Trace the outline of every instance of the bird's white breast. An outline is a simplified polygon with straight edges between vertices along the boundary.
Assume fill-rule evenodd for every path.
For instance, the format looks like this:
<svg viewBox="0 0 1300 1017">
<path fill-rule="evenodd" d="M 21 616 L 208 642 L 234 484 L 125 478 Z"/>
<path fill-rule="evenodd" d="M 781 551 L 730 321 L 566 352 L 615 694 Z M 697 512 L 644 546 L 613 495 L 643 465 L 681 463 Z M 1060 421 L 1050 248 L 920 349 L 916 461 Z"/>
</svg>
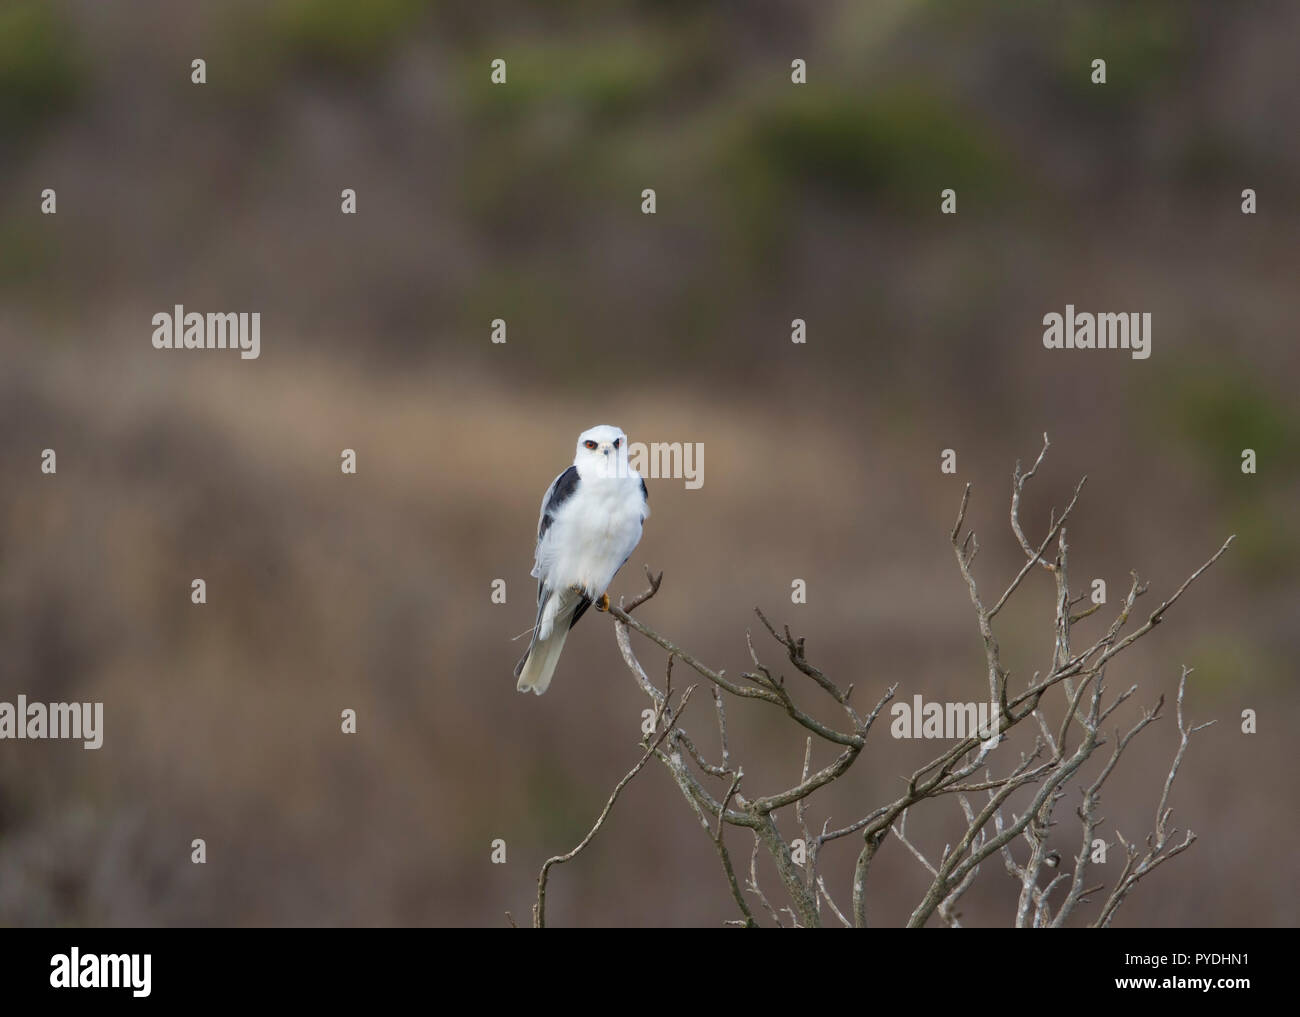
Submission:
<svg viewBox="0 0 1300 1017">
<path fill-rule="evenodd" d="M 546 546 L 539 549 L 538 567 L 541 575 L 552 589 L 580 585 L 594 600 L 606 591 L 615 574 L 639 541 L 645 507 L 639 477 L 584 478 L 574 495 L 561 506 L 547 535 Z"/>
</svg>

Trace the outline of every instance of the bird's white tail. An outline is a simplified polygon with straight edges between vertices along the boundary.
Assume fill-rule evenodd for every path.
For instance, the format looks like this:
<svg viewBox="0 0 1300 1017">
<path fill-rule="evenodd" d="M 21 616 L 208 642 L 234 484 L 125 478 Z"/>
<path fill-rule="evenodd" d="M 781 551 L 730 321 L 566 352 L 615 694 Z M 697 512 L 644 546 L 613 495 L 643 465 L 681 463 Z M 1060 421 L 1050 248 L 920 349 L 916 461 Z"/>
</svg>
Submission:
<svg viewBox="0 0 1300 1017">
<path fill-rule="evenodd" d="M 537 640 L 532 647 L 519 673 L 517 687 L 520 692 L 532 692 L 540 696 L 547 690 L 558 662 L 569 631 L 568 624 L 556 624 L 548 638 L 544 640 Z"/>
<path fill-rule="evenodd" d="M 539 607 L 533 639 L 528 652 L 516 668 L 517 690 L 541 695 L 547 690 L 556 667 L 570 628 L 573 612 L 582 598 L 578 594 L 567 590 L 549 593 Z"/>
</svg>

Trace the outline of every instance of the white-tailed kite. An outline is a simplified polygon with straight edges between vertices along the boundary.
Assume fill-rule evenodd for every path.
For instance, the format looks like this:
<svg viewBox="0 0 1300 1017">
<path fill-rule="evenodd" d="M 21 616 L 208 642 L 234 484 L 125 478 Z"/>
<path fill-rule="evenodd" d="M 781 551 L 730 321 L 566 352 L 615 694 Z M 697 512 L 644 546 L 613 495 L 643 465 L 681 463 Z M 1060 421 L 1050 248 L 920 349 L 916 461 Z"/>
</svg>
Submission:
<svg viewBox="0 0 1300 1017">
<path fill-rule="evenodd" d="M 645 482 L 629 465 L 626 435 L 617 427 L 603 424 L 583 432 L 578 439 L 574 463 L 553 481 L 542 500 L 534 565 L 531 574 L 538 579 L 538 609 L 529 649 L 514 670 L 518 691 L 542 694 L 547 690 L 569 630 L 594 601 L 602 611 L 608 608 L 607 588 L 640 540 L 643 523 L 649 513 Z"/>
</svg>

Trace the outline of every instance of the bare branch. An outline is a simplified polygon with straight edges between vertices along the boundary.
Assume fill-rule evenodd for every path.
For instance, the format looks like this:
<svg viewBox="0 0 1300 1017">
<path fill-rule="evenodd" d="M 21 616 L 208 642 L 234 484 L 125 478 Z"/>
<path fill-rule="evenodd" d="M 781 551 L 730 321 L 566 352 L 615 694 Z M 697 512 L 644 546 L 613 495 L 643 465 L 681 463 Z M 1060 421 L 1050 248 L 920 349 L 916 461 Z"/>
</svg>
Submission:
<svg viewBox="0 0 1300 1017">
<path fill-rule="evenodd" d="M 1014 922 L 1019 926 L 1059 927 L 1101 887 L 1086 884 L 1093 841 L 1103 820 L 1098 813 L 1101 791 L 1131 740 L 1159 717 L 1160 700 L 1122 733 L 1115 730 L 1110 751 L 1078 808 L 1082 839 L 1073 865 L 1060 872 L 1060 853 L 1048 844 L 1067 785 L 1107 742 L 1101 728 L 1138 690 L 1135 684 L 1113 697 L 1106 690 L 1106 670 L 1115 657 L 1151 630 L 1232 542 L 1232 536 L 1137 628 L 1127 632 L 1137 602 L 1148 590 L 1136 575 L 1107 630 L 1080 652 L 1073 649 L 1073 625 L 1096 612 L 1099 604 L 1075 611 L 1087 598 L 1071 592 L 1067 523 L 1078 506 L 1087 477 L 1079 481 L 1062 513 L 1051 512 L 1045 536 L 1035 544 L 1026 535 L 1020 514 L 1026 484 L 1041 468 L 1050 444 L 1044 434 L 1042 450 L 1027 471 L 1015 464 L 1009 513 L 1012 532 L 1025 557 L 992 607 L 984 603 L 972 566 L 981 545 L 973 531 L 963 532 L 973 489 L 965 485 L 949 542 L 966 585 L 985 651 L 984 680 L 995 724 L 958 740 L 906 778 L 903 793 L 837 830 L 826 819 L 816 837 L 809 819 L 813 794 L 844 777 L 862 754 L 870 728 L 898 687 L 890 687 L 864 719 L 851 703 L 854 684 L 842 686 L 807 658 L 805 640 L 773 624 L 759 608 L 754 612 L 794 669 L 812 681 L 790 683 L 763 663 L 748 632 L 744 644 L 753 668 L 736 679 L 707 665 L 630 613 L 660 592 L 663 576 L 646 569 L 648 588 L 625 605 L 611 606 L 618 649 L 638 686 L 654 706 L 654 734 L 641 761 L 616 788 L 595 827 L 571 854 L 548 860 L 539 883 L 538 925 L 544 916 L 545 870 L 581 852 L 604 822 L 618 793 L 652 755 L 664 765 L 713 843 L 741 918 L 726 923 L 755 927 L 746 894 L 753 894 L 776 925 L 819 926 L 824 902 L 842 925 L 867 926 L 867 875 L 881 843 L 892 834 L 922 863 L 932 882 L 907 923 L 923 926 L 935 912 L 950 927 L 962 926 L 957 904 L 978 876 L 983 862 L 996 853 L 1019 886 Z M 774 705 L 804 731 L 805 750 L 798 782 L 784 790 L 759 794 L 733 758 L 725 701 L 727 695 Z M 1036 565 L 1051 573 L 1055 584 L 1051 664 L 1013 694 L 993 623 Z M 1168 800 L 1192 733 L 1183 718 L 1184 669 L 1178 692 L 1179 747 L 1164 783 L 1145 852 L 1116 834 L 1126 853 L 1123 869 L 1094 924 L 1107 925 L 1139 880 L 1195 841 L 1190 832 L 1178 841 Z M 671 705 L 673 664 L 678 660 L 709 681 L 714 698 L 721 762 L 711 762 L 676 720 Z M 913 808 L 946 795 L 956 795 L 967 825 L 960 838 L 936 856 L 908 837 L 907 822 Z M 852 871 L 852 907 L 845 913 L 834 903 L 820 869 L 822 848 L 834 839 L 861 834 L 863 842 Z M 667 653 L 664 689 L 652 683 L 633 650 L 628 632 L 633 629 Z M 742 887 L 725 844 L 727 827 L 749 828 L 754 839 L 747 882 Z M 1037 728 L 1033 749 L 998 762 L 1004 736 L 1031 715 Z M 843 731 L 822 722 L 799 699 L 821 692 L 834 701 L 847 722 Z M 790 904 L 768 898 L 757 882 L 760 850 L 772 860 Z M 776 823 L 777 811 L 791 805 L 805 852 L 800 865 Z M 814 737 L 839 747 L 833 758 L 819 769 L 814 766 Z M 1023 788 L 1029 793 L 1024 811 L 1006 818 L 1011 797 Z M 1060 699 L 1043 698 L 1060 685 Z"/>
<path fill-rule="evenodd" d="M 671 728 L 666 727 L 657 736 L 631 770 L 618 782 L 593 827 L 578 845 L 567 853 L 547 859 L 539 873 L 537 899 L 534 909 L 534 928 L 545 928 L 545 906 L 548 875 L 552 866 L 570 861 L 583 851 L 603 826 L 609 815 L 619 795 L 655 753 Z M 691 685 L 682 697 L 678 710 L 679 716 L 695 687 Z"/>
</svg>

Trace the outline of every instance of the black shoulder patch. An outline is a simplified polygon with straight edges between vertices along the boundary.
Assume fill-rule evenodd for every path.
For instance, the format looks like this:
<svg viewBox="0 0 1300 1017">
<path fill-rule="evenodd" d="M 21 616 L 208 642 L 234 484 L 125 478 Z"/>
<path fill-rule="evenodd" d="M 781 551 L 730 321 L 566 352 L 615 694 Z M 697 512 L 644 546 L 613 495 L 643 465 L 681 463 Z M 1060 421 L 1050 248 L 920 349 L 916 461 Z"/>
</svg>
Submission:
<svg viewBox="0 0 1300 1017">
<path fill-rule="evenodd" d="M 644 478 L 641 478 L 640 484 L 641 488 L 641 492 L 644 498 L 648 503 L 648 491 L 645 482 Z"/>
<path fill-rule="evenodd" d="M 579 482 L 579 476 L 576 466 L 570 466 L 555 481 L 551 494 L 544 509 L 539 527 L 538 536 L 539 542 L 552 523 L 555 515 L 561 505 L 571 497 L 576 490 Z"/>
</svg>

